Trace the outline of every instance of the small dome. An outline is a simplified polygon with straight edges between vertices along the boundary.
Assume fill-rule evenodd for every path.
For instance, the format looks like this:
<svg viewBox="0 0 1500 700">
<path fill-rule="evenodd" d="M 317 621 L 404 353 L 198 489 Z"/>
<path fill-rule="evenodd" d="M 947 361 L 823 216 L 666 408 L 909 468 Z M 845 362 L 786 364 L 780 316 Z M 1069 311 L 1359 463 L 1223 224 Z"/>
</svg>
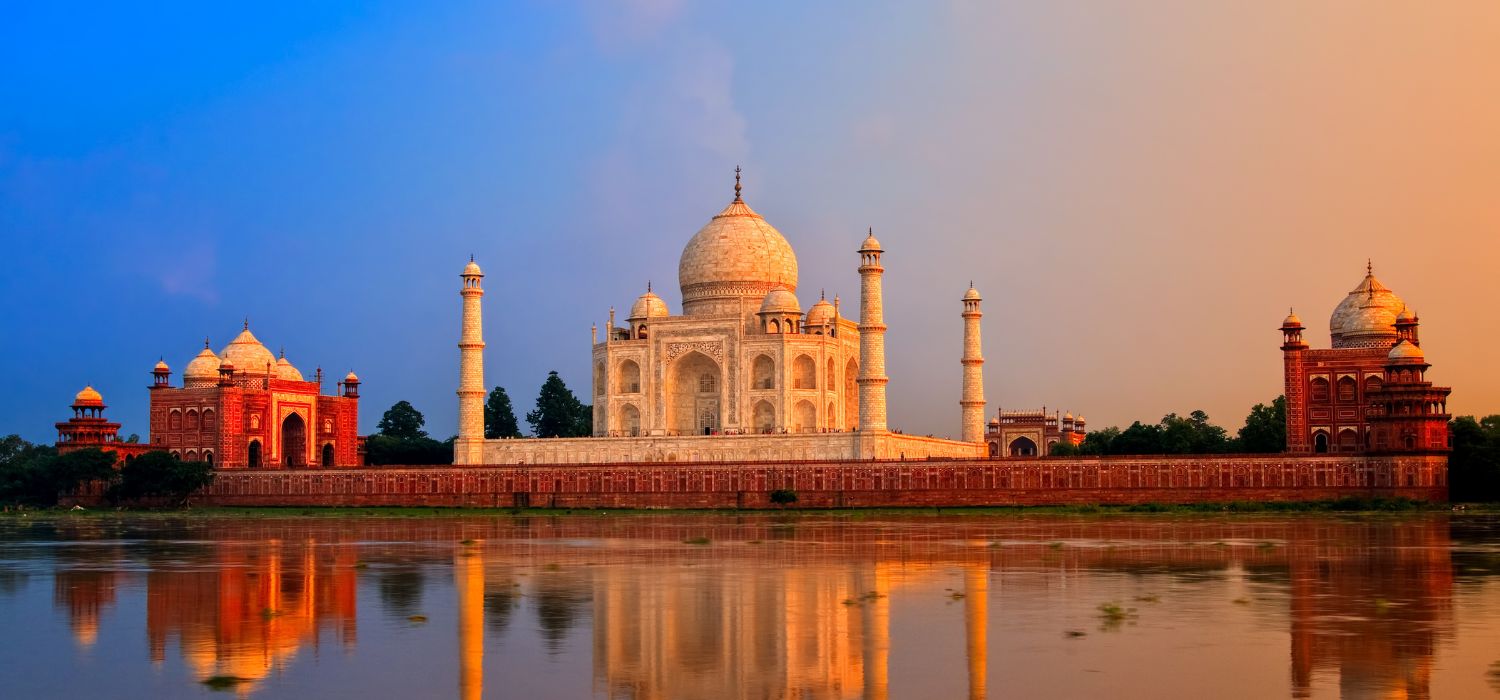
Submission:
<svg viewBox="0 0 1500 700">
<path fill-rule="evenodd" d="M 231 361 L 238 367 L 247 372 L 263 374 L 266 366 L 276 364 L 276 357 L 246 328 L 233 341 L 221 351 L 220 355 L 223 359 Z"/>
<path fill-rule="evenodd" d="M 74 405 L 85 406 L 103 406 L 102 395 L 90 386 L 87 386 L 75 395 Z"/>
<path fill-rule="evenodd" d="M 184 380 L 216 380 L 221 364 L 220 358 L 209 348 L 205 347 L 186 365 L 183 375 Z"/>
<path fill-rule="evenodd" d="M 483 276 L 481 269 L 472 258 L 465 267 L 462 276 Z"/>
<path fill-rule="evenodd" d="M 1398 323 L 1406 323 L 1415 322 L 1417 319 L 1415 314 L 1409 309 L 1404 308 L 1398 315 L 1396 319 Z"/>
<path fill-rule="evenodd" d="M 344 379 L 344 383 L 358 383 L 360 380 L 354 372 L 350 371 Z"/>
<path fill-rule="evenodd" d="M 1070 421 L 1074 420 L 1074 416 L 1071 412 L 1067 412 L 1064 417 L 1064 420 L 1069 421 Z"/>
<path fill-rule="evenodd" d="M 670 311 L 666 303 L 657 295 L 648 288 L 647 292 L 639 297 L 633 305 L 627 320 L 635 320 L 665 317 L 670 316 Z"/>
<path fill-rule="evenodd" d="M 971 281 L 971 284 L 969 288 L 963 296 L 963 301 L 981 301 L 981 295 L 974 287 Z"/>
<path fill-rule="evenodd" d="M 790 313 L 801 314 L 800 304 L 793 292 L 783 287 L 779 287 L 766 293 L 760 308 L 760 313 Z"/>
<path fill-rule="evenodd" d="M 304 380 L 302 374 L 283 355 L 278 360 L 276 364 L 275 371 L 278 378 L 285 380 L 300 381 Z"/>
<path fill-rule="evenodd" d="M 883 252 L 880 242 L 873 236 L 873 229 L 871 228 L 868 232 L 867 238 L 863 242 L 859 252 Z"/>
<path fill-rule="evenodd" d="M 1289 310 L 1289 314 L 1283 321 L 1283 327 L 1298 327 L 1302 326 L 1302 323 L 1294 311 Z"/>
<path fill-rule="evenodd" d="M 1392 361 L 1413 362 L 1422 362 L 1426 360 L 1421 348 L 1404 339 L 1394 345 L 1388 354 L 1388 360 Z"/>
<path fill-rule="evenodd" d="M 806 324 L 810 326 L 815 326 L 831 324 L 834 320 L 835 312 L 834 306 L 825 299 L 821 298 L 808 310 L 807 315 Z"/>
<path fill-rule="evenodd" d="M 1368 273 L 1357 287 L 1337 306 L 1330 319 L 1332 348 L 1385 347 L 1396 340 L 1397 336 L 1394 326 L 1397 314 L 1406 306 L 1402 299 L 1379 282 L 1372 273 Z"/>
<path fill-rule="evenodd" d="M 153 368 L 153 372 L 169 372 L 170 370 L 169 366 L 164 362 L 164 359 L 159 359 L 158 364 L 157 362 Z"/>
</svg>

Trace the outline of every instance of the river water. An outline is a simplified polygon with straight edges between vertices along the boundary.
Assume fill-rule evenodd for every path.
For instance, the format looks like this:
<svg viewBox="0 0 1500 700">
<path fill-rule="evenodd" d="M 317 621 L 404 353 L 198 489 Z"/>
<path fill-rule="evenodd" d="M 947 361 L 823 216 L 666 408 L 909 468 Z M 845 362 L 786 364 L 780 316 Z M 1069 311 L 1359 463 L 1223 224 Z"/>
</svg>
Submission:
<svg viewBox="0 0 1500 700">
<path fill-rule="evenodd" d="M 583 698 L 1063 698 L 1500 697 L 1500 517 L 1455 515 L 1335 516 L 696 515 L 336 517 L 290 513 L 284 516 L 4 517 L 0 524 L 0 696 L 10 698 L 338 697 Z"/>
</svg>

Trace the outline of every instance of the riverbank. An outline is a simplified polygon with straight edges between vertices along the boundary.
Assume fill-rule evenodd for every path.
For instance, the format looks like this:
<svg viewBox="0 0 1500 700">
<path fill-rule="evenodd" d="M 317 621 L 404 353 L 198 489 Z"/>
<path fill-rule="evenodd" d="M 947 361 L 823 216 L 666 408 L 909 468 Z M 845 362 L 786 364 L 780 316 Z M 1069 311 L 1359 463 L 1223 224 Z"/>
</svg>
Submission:
<svg viewBox="0 0 1500 700">
<path fill-rule="evenodd" d="M 990 517 L 1055 516 L 1324 514 L 1381 515 L 1396 513 L 1447 513 L 1500 514 L 1500 503 L 1448 504 L 1402 499 L 1345 499 L 1299 502 L 1233 502 L 1229 503 L 1035 506 L 922 507 L 900 508 L 890 507 L 833 509 L 788 507 L 776 509 L 627 509 L 491 508 L 391 506 L 356 507 L 278 506 L 235 507 L 227 506 L 160 508 L 11 509 L 0 514 L 0 518 L 88 518 L 110 516 L 142 517 L 247 518 L 292 516 L 322 518 L 419 517 L 571 517 L 703 515 L 738 516 L 776 514 L 799 517 L 862 519 L 881 516 L 981 516 Z"/>
</svg>

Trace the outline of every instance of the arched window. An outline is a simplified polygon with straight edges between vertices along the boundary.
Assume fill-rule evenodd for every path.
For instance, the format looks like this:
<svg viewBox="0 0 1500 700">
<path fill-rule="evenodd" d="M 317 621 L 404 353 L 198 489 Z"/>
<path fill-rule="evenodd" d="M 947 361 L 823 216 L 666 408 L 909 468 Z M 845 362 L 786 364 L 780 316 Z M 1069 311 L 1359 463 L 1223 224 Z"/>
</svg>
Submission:
<svg viewBox="0 0 1500 700">
<path fill-rule="evenodd" d="M 198 461 L 198 454 L 196 450 L 189 449 L 185 452 L 183 457 L 184 461 Z"/>
<path fill-rule="evenodd" d="M 330 418 L 323 418 L 323 432 L 326 434 L 330 434 L 334 432 L 334 421 Z"/>
<path fill-rule="evenodd" d="M 988 442 L 988 453 L 991 458 L 999 457 L 999 442 Z"/>
<path fill-rule="evenodd" d="M 258 468 L 262 466 L 261 443 L 257 440 L 253 440 L 249 442 L 247 452 L 247 465 L 251 468 Z"/>
<path fill-rule="evenodd" d="M 706 372 L 700 375 L 698 382 L 698 389 L 699 393 L 713 393 L 717 391 L 717 378 L 714 373 Z"/>
<path fill-rule="evenodd" d="M 1346 376 L 1339 379 L 1337 384 L 1338 392 L 1338 401 L 1341 403 L 1351 403 L 1356 401 L 1356 381 L 1351 377 Z"/>
<path fill-rule="evenodd" d="M 638 339 L 647 339 L 649 334 L 646 324 L 641 324 L 637 330 L 637 335 Z"/>
<path fill-rule="evenodd" d="M 798 355 L 793 362 L 793 389 L 816 389 L 816 370 L 814 361 L 808 355 Z"/>
<path fill-rule="evenodd" d="M 625 360 L 618 366 L 617 377 L 617 393 L 639 393 L 641 389 L 641 371 L 638 364 L 632 360 Z"/>
<path fill-rule="evenodd" d="M 259 430 L 261 426 L 260 425 L 260 416 L 257 414 L 251 414 L 249 417 L 249 430 Z"/>
<path fill-rule="evenodd" d="M 1338 437 L 1338 447 L 1341 452 L 1358 450 L 1359 440 L 1356 430 L 1346 428 L 1340 431 Z"/>
<path fill-rule="evenodd" d="M 1312 379 L 1310 386 L 1310 401 L 1320 403 L 1329 401 L 1330 391 L 1329 383 L 1327 379 L 1323 377 L 1317 377 Z"/>
<path fill-rule="evenodd" d="M 836 376 L 836 365 L 833 359 L 829 358 L 826 362 L 825 390 L 831 391 L 836 389 L 837 385 Z"/>
<path fill-rule="evenodd" d="M 763 433 L 772 431 L 775 426 L 775 411 L 773 407 L 769 402 L 763 400 L 756 403 L 753 409 L 753 424 L 756 430 Z"/>
<path fill-rule="evenodd" d="M 1378 376 L 1372 376 L 1367 377 L 1365 381 L 1365 389 L 1367 397 L 1370 393 L 1380 391 L 1383 385 L 1382 379 Z"/>
<path fill-rule="evenodd" d="M 325 443 L 322 449 L 321 458 L 321 465 L 325 467 L 335 466 L 335 451 L 333 443 Z"/>
<path fill-rule="evenodd" d="M 772 319 L 769 324 L 769 333 L 776 334 L 780 333 L 780 324 L 778 320 Z"/>
<path fill-rule="evenodd" d="M 190 408 L 185 414 L 185 429 L 190 430 L 198 430 L 199 426 L 199 415 L 197 411 Z"/>
<path fill-rule="evenodd" d="M 214 462 L 214 456 L 212 452 L 213 451 L 205 450 L 203 454 L 203 461 L 211 467 L 213 466 Z"/>
<path fill-rule="evenodd" d="M 203 429 L 208 430 L 214 429 L 216 425 L 216 412 L 212 409 L 205 409 L 202 413 L 202 417 L 201 422 Z"/>
<path fill-rule="evenodd" d="M 599 396 L 604 395 L 606 387 L 605 376 L 605 367 L 603 362 L 595 363 L 593 377 L 594 395 Z"/>
<path fill-rule="evenodd" d="M 178 430 L 182 429 L 182 423 L 183 419 L 182 412 L 175 409 L 169 412 L 168 421 L 168 428 L 172 430 Z"/>
<path fill-rule="evenodd" d="M 1329 450 L 1329 444 L 1328 433 L 1320 431 L 1314 434 L 1314 449 L 1316 453 L 1327 453 Z"/>
<path fill-rule="evenodd" d="M 775 389 L 775 365 L 771 358 L 765 355 L 758 355 L 752 363 L 752 389 Z"/>
</svg>

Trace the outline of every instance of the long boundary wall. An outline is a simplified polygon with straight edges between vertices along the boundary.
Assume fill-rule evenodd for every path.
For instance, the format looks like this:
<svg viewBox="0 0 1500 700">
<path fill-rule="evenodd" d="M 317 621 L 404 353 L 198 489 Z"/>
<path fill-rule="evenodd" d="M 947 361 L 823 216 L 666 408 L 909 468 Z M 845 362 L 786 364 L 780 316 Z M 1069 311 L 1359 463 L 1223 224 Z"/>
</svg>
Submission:
<svg viewBox="0 0 1500 700">
<path fill-rule="evenodd" d="M 1430 501 L 1447 501 L 1447 458 L 1442 456 L 1218 456 L 991 460 L 742 462 L 700 463 L 624 463 L 576 465 L 378 467 L 360 469 L 217 472 L 215 482 L 195 503 L 228 506 L 442 506 L 593 508 L 768 508 L 773 490 L 795 490 L 799 507 L 828 508 L 861 507 L 1181 503 L 1326 500 L 1347 497 L 1401 497 Z"/>
</svg>

